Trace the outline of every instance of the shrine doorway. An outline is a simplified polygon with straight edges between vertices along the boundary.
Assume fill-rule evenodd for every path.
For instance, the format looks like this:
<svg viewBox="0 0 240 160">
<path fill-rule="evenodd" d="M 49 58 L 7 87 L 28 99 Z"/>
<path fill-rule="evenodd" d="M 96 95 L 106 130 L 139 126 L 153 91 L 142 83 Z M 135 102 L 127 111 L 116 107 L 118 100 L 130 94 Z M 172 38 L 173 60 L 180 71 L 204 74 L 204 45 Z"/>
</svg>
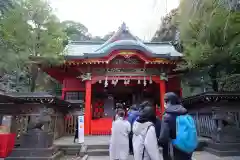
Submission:
<svg viewBox="0 0 240 160">
<path fill-rule="evenodd" d="M 114 98 L 111 94 L 107 94 L 103 101 L 104 101 L 104 106 L 103 106 L 104 108 L 103 113 L 104 111 L 103 115 L 104 114 L 103 116 L 105 117 L 109 117 L 109 118 L 114 116 L 115 115 L 114 108 L 115 104 L 114 102 Z"/>
<path fill-rule="evenodd" d="M 133 80 L 129 83 L 123 80 L 119 80 L 117 84 L 109 83 L 106 87 L 106 84 L 100 82 L 93 84 L 92 93 L 92 117 L 91 130 L 91 134 L 97 135 L 101 135 L 110 134 L 113 117 L 115 113 L 116 104 L 119 103 L 123 104 L 126 113 L 131 106 L 131 105 L 135 104 L 139 105 L 142 101 L 147 100 L 151 102 L 155 107 L 155 104 L 159 104 L 160 98 L 159 100 L 160 94 L 159 89 L 159 85 L 154 82 L 146 84 L 142 84 L 137 80 Z"/>
</svg>

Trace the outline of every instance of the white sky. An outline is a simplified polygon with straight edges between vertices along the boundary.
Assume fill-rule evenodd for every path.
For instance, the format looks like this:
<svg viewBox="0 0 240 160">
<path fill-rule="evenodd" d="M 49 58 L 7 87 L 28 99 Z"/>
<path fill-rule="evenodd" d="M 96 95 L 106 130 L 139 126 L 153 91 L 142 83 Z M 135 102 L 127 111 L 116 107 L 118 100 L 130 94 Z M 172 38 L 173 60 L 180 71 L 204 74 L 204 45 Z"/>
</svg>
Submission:
<svg viewBox="0 0 240 160">
<path fill-rule="evenodd" d="M 133 34 L 144 40 L 148 40 L 152 37 L 159 25 L 161 21 L 161 17 L 166 14 L 166 10 L 170 11 L 172 9 L 177 7 L 179 3 L 179 0 L 50 0 L 52 6 L 56 12 L 61 21 L 66 20 L 73 20 L 81 23 L 87 27 L 90 33 L 94 36 L 103 36 L 108 33 L 112 31 L 116 31 L 121 24 L 125 22 L 127 26 Z"/>
</svg>

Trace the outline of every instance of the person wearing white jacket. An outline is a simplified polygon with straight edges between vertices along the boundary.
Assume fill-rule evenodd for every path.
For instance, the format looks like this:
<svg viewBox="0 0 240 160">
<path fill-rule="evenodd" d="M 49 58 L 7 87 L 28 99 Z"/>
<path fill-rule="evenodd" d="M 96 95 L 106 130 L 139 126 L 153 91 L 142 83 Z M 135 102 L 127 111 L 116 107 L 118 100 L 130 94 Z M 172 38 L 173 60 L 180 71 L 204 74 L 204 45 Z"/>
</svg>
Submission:
<svg viewBox="0 0 240 160">
<path fill-rule="evenodd" d="M 134 160 L 161 160 L 161 158 L 158 147 L 156 134 L 155 130 L 154 123 L 156 120 L 155 112 L 154 111 L 153 107 L 149 106 L 146 106 L 141 112 L 138 120 L 134 122 L 133 127 L 133 144 L 134 156 Z"/>
<path fill-rule="evenodd" d="M 131 126 L 129 122 L 128 121 L 124 119 L 125 114 L 124 110 L 119 110 L 117 114 L 118 115 L 115 121 L 113 121 L 112 126 L 112 132 L 110 140 L 110 148 L 109 150 L 110 160 L 128 160 L 129 152 L 129 140 L 128 136 L 131 130 Z"/>
</svg>

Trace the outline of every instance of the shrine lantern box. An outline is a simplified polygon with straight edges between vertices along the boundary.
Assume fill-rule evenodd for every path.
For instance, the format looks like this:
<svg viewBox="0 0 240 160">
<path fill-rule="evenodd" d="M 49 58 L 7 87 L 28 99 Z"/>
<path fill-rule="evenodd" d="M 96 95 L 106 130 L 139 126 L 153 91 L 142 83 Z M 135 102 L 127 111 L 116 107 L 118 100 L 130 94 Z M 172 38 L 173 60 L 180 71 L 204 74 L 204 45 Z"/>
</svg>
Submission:
<svg viewBox="0 0 240 160">
<path fill-rule="evenodd" d="M 0 133 L 0 158 L 6 158 L 11 153 L 13 149 L 15 144 L 15 140 L 16 134 L 12 133 Z"/>
</svg>

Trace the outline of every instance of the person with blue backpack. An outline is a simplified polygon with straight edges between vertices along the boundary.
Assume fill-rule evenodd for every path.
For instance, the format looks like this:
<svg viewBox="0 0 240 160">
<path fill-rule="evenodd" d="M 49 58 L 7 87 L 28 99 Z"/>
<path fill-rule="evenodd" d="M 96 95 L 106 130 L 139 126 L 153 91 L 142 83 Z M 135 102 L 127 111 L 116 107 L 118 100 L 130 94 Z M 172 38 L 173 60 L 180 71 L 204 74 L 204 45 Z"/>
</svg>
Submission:
<svg viewBox="0 0 240 160">
<path fill-rule="evenodd" d="M 174 160 L 191 160 L 192 154 L 197 147 L 198 143 L 198 140 L 196 128 L 193 118 L 188 114 L 187 109 L 183 107 L 179 98 L 176 94 L 172 92 L 167 92 L 164 97 L 165 105 L 165 112 L 162 119 L 161 130 L 160 135 L 158 140 L 160 145 L 165 146 L 170 144 L 172 147 L 172 153 L 173 154 L 169 153 Z"/>
</svg>

